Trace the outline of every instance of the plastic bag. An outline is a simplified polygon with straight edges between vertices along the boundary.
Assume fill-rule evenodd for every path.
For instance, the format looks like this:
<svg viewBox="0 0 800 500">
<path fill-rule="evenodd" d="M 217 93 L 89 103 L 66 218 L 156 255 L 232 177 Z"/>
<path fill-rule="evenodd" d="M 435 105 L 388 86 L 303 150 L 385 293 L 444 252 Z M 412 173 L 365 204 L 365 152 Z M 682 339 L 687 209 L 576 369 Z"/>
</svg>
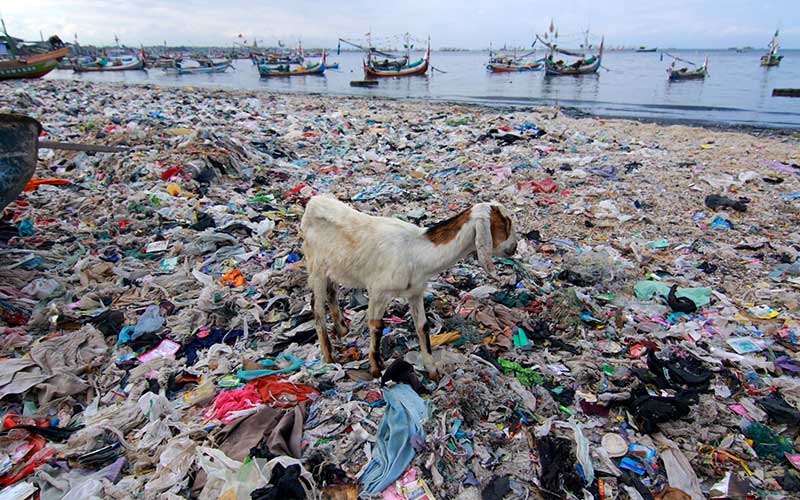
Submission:
<svg viewBox="0 0 800 500">
<path fill-rule="evenodd" d="M 252 491 L 266 484 L 255 462 L 249 460 L 244 463 L 229 458 L 221 450 L 205 447 L 198 447 L 196 451 L 197 463 L 207 474 L 207 481 L 197 500 L 214 500 L 221 497 L 243 499 L 249 498 Z"/>
<path fill-rule="evenodd" d="M 146 309 L 138 321 L 131 336 L 132 339 L 135 339 L 146 333 L 157 332 L 163 325 L 166 319 L 161 316 L 159 306 L 155 305 L 149 305 Z"/>
<path fill-rule="evenodd" d="M 195 461 L 195 451 L 196 445 L 191 439 L 183 437 L 172 439 L 162 449 L 156 471 L 151 479 L 146 484 L 144 488 L 147 498 L 155 498 L 161 493 L 174 487 L 180 487 L 186 478 Z"/>
</svg>

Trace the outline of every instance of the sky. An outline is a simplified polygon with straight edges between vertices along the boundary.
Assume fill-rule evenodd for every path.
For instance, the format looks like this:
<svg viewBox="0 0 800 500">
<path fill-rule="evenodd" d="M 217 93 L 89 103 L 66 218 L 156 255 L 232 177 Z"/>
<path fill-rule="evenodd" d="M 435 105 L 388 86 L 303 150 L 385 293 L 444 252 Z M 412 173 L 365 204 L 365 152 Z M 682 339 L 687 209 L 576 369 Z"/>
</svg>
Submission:
<svg viewBox="0 0 800 500">
<path fill-rule="evenodd" d="M 564 45 L 588 27 L 593 35 L 604 35 L 609 46 L 644 46 L 666 48 L 691 48 L 766 47 L 774 30 L 780 27 L 782 48 L 800 48 L 800 0 L 622 0 L 614 1 L 580 0 L 392 0 L 292 0 L 280 2 L 261 0 L 0 0 L 0 10 L 10 34 L 30 40 L 57 34 L 66 41 L 73 41 L 75 32 L 81 44 L 112 45 L 116 34 L 125 45 L 202 45 L 229 46 L 235 43 L 258 41 L 259 45 L 276 45 L 279 40 L 294 45 L 300 39 L 305 47 L 335 47 L 339 38 L 364 40 L 364 34 L 370 32 L 385 45 L 400 46 L 398 35 L 409 31 L 420 40 L 430 36 L 433 48 L 450 47 L 482 49 L 492 45 L 529 46 L 535 32 L 544 33 L 553 18 Z"/>
</svg>

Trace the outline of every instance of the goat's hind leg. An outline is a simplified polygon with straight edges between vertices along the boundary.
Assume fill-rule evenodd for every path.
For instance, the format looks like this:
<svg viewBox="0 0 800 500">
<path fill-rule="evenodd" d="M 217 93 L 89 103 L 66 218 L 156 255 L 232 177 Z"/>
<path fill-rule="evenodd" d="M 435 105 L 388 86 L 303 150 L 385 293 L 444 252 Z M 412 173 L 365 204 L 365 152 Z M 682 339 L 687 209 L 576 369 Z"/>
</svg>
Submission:
<svg viewBox="0 0 800 500">
<path fill-rule="evenodd" d="M 381 354 L 381 343 L 383 327 L 383 322 L 382 317 L 392 298 L 386 294 L 368 291 L 369 295 L 369 302 L 367 314 L 370 338 L 370 349 L 369 353 L 370 369 L 370 374 L 376 378 L 380 377 L 383 369 L 383 362 Z"/>
<path fill-rule="evenodd" d="M 332 320 L 334 325 L 334 331 L 336 335 L 340 339 L 347 335 L 347 328 L 345 324 L 337 298 L 337 285 L 332 281 L 328 279 L 327 288 L 327 297 L 328 307 L 330 308 Z"/>
<path fill-rule="evenodd" d="M 431 380 L 439 381 L 439 374 L 435 363 L 432 356 L 432 352 L 428 326 L 425 314 L 423 296 L 419 295 L 409 298 L 409 302 L 410 310 L 418 336 L 424 366 L 428 375 Z"/>
<path fill-rule="evenodd" d="M 323 359 L 325 363 L 333 363 L 332 349 L 329 337 L 327 332 L 325 304 L 327 299 L 327 277 L 311 274 L 309 277 L 309 285 L 312 291 L 312 309 L 319 343 Z"/>
</svg>

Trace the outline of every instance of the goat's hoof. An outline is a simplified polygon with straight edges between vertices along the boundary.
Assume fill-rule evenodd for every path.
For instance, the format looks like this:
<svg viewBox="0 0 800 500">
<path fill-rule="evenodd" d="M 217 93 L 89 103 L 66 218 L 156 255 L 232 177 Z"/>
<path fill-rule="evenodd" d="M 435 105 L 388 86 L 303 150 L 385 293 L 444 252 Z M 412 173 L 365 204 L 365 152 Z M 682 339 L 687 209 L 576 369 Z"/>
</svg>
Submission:
<svg viewBox="0 0 800 500">
<path fill-rule="evenodd" d="M 382 374 L 383 364 L 382 360 L 370 357 L 370 373 L 373 378 L 380 378 Z"/>
</svg>

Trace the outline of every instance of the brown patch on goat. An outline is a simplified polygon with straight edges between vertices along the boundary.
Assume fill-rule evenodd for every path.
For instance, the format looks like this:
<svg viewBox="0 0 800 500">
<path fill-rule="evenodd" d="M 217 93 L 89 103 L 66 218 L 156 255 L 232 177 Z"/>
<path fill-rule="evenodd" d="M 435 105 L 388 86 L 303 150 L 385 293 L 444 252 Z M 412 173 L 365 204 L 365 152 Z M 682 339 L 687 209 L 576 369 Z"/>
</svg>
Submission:
<svg viewBox="0 0 800 500">
<path fill-rule="evenodd" d="M 511 223 L 510 219 L 502 214 L 500 209 L 493 206 L 490 212 L 490 225 L 492 237 L 493 247 L 497 247 L 498 246 L 508 239 L 511 229 Z"/>
<path fill-rule="evenodd" d="M 439 245 L 446 244 L 455 239 L 460 230 L 470 219 L 472 206 L 462 212 L 451 218 L 427 227 L 425 233 L 425 237 L 435 245 Z"/>
</svg>

